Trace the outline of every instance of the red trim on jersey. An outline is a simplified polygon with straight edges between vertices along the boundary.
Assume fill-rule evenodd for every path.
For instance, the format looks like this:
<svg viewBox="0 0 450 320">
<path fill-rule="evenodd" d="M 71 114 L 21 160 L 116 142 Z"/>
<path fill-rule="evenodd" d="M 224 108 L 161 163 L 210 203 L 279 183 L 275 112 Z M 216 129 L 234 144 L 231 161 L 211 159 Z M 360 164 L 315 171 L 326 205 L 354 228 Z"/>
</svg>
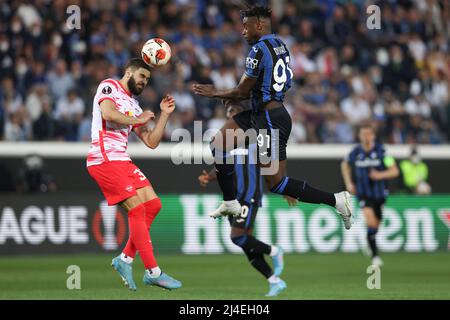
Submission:
<svg viewBox="0 0 450 320">
<path fill-rule="evenodd" d="M 127 95 L 131 97 L 132 96 L 130 92 L 124 88 L 120 81 L 117 81 L 117 82 Z"/>
<path fill-rule="evenodd" d="M 105 79 L 107 80 L 103 80 L 100 84 L 105 83 L 109 83 L 115 86 L 116 90 L 118 90 L 118 87 L 115 80 L 111 79 Z"/>
<path fill-rule="evenodd" d="M 109 162 L 109 158 L 107 156 L 106 151 L 104 146 L 103 133 L 104 133 L 103 131 L 99 131 L 99 139 L 101 152 L 103 157 L 105 161 L 105 162 Z"/>
<path fill-rule="evenodd" d="M 109 97 L 104 97 L 100 99 L 99 98 L 98 104 L 100 105 L 101 102 L 105 100 L 109 100 L 113 102 L 114 103 L 115 103 L 114 99 L 113 99 Z"/>
</svg>

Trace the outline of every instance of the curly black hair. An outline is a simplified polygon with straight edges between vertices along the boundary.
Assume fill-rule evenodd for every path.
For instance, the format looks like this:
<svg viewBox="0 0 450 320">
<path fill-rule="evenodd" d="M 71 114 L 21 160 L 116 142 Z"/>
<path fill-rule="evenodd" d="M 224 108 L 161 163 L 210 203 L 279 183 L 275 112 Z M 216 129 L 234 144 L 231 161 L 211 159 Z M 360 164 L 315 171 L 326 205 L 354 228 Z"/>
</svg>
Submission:
<svg viewBox="0 0 450 320">
<path fill-rule="evenodd" d="M 266 6 L 252 6 L 250 7 L 249 7 L 245 10 L 241 10 L 241 14 L 242 18 L 247 17 L 255 17 L 259 19 L 260 18 L 269 18 L 271 17 L 272 9 Z"/>
</svg>

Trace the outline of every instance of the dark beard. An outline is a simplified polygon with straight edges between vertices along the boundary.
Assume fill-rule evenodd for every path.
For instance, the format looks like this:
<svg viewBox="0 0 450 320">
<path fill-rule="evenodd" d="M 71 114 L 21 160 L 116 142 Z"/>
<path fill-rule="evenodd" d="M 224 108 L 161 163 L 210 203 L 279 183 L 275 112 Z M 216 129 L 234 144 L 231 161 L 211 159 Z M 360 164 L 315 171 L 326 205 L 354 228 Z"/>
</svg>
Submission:
<svg viewBox="0 0 450 320">
<path fill-rule="evenodd" d="M 131 76 L 127 83 L 128 87 L 130 91 L 133 95 L 140 95 L 144 89 L 144 87 L 141 88 L 143 89 L 138 88 L 135 80 L 133 76 Z"/>
</svg>

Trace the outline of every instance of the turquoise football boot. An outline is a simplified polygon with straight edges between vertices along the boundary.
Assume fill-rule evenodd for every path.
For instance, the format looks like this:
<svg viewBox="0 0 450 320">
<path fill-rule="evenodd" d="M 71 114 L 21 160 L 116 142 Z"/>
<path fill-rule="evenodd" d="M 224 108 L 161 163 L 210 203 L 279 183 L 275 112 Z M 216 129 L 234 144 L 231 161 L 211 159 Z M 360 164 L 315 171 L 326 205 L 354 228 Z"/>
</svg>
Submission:
<svg viewBox="0 0 450 320">
<path fill-rule="evenodd" d="M 160 276 L 155 278 L 154 277 L 150 277 L 149 273 L 146 269 L 143 279 L 144 284 L 147 285 L 152 285 L 161 287 L 169 290 L 181 288 L 183 284 L 179 281 L 162 272 Z"/>
<path fill-rule="evenodd" d="M 266 297 L 271 297 L 278 296 L 281 292 L 287 288 L 287 286 L 285 282 L 284 281 L 280 279 L 280 281 L 273 283 L 270 284 L 270 289 L 268 293 L 267 292 Z"/>
<path fill-rule="evenodd" d="M 120 258 L 120 256 L 117 257 L 113 259 L 112 260 L 112 267 L 117 271 L 124 282 L 125 286 L 127 286 L 130 290 L 134 291 L 138 290 L 137 289 L 136 285 L 133 279 L 132 270 L 132 263 L 127 263 Z"/>
</svg>

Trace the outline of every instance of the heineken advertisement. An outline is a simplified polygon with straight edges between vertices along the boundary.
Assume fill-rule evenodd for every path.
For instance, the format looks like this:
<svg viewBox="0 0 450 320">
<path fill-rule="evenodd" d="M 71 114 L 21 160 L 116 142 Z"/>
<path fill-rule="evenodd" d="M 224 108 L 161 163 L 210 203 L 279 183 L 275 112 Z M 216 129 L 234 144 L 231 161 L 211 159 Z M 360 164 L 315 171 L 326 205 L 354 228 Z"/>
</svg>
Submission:
<svg viewBox="0 0 450 320">
<path fill-rule="evenodd" d="M 341 218 L 330 207 L 302 203 L 296 207 L 289 207 L 282 197 L 275 195 L 264 196 L 263 206 L 259 209 L 255 223 L 255 235 L 264 242 L 281 245 L 286 252 L 357 252 L 366 249 L 366 225 L 360 209 L 356 207 L 355 221 L 351 230 L 345 230 Z M 180 250 L 186 254 L 215 254 L 242 251 L 229 240 L 229 224 L 227 219 L 211 219 L 206 215 L 220 204 L 220 197 L 212 195 L 182 195 L 161 197 L 165 209 L 151 233 L 160 250 Z M 450 207 L 450 195 L 421 197 L 403 196 L 391 196 L 384 209 L 383 224 L 377 236 L 380 251 L 389 252 L 405 251 L 410 252 L 430 252 L 449 249 Z"/>
<path fill-rule="evenodd" d="M 0 196 L 0 254 L 31 254 L 74 253 L 118 251 L 125 245 L 128 234 L 126 214 L 117 207 L 109 207 L 100 194 L 72 195 L 59 195 L 20 195 Z M 359 208 L 355 207 L 355 221 L 351 230 L 344 230 L 341 218 L 329 207 L 301 203 L 296 208 L 289 207 L 282 197 L 275 195 L 266 195 L 257 216 L 254 231 L 258 238 L 266 242 L 281 245 L 287 253 L 328 252 L 358 252 L 366 248 L 366 231 L 364 219 Z M 233 244 L 229 237 L 230 227 L 227 219 L 213 219 L 206 215 L 220 204 L 219 195 L 201 194 L 183 194 L 181 195 L 160 195 L 164 207 L 153 224 L 151 231 L 152 239 L 156 253 L 212 254 L 239 253 L 240 249 Z M 450 195 L 416 196 L 399 195 L 390 197 L 384 209 L 383 223 L 377 236 L 379 248 L 384 252 L 429 252 L 449 250 L 450 206 Z"/>
</svg>

